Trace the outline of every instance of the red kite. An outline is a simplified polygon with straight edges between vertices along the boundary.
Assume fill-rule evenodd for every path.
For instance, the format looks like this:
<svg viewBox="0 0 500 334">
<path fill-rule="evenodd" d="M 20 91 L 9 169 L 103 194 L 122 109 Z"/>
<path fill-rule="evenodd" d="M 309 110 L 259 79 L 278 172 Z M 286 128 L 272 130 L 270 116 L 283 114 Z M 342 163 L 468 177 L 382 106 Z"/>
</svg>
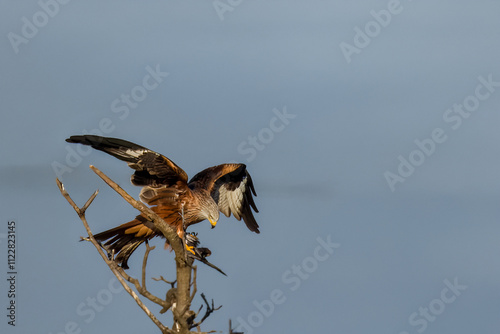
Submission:
<svg viewBox="0 0 500 334">
<path fill-rule="evenodd" d="M 259 227 L 253 215 L 252 209 L 258 212 L 252 196 L 256 194 L 251 177 L 244 164 L 223 164 L 208 168 L 198 173 L 189 181 L 186 173 L 167 157 L 141 146 L 124 140 L 90 135 L 70 136 L 66 141 L 70 143 L 78 143 L 91 146 L 95 149 L 100 150 L 128 163 L 135 171 L 131 178 L 132 184 L 143 187 L 139 196 L 142 201 L 151 206 L 151 209 L 170 225 L 176 229 L 178 235 L 184 240 L 185 229 L 189 226 L 207 219 L 214 228 L 219 218 L 219 211 L 228 217 L 232 214 L 237 220 L 243 220 L 250 231 L 259 233 Z M 129 222 L 95 235 L 96 241 L 105 242 L 104 246 L 109 252 L 114 251 L 117 260 L 124 269 L 128 268 L 127 261 L 130 256 L 141 243 L 154 237 L 164 235 L 142 214 Z M 194 254 L 192 246 L 185 245 L 188 250 Z"/>
</svg>

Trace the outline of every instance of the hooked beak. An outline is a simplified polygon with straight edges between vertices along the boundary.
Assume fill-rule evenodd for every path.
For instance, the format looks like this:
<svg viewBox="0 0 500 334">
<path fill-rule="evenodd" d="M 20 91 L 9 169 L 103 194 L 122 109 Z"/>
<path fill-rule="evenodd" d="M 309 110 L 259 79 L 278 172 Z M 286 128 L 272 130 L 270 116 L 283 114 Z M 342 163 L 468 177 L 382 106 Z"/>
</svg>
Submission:
<svg viewBox="0 0 500 334">
<path fill-rule="evenodd" d="M 215 228 L 215 227 L 217 223 L 217 222 L 209 218 L 210 219 L 208 219 L 212 227 L 211 226 L 212 229 Z"/>
</svg>

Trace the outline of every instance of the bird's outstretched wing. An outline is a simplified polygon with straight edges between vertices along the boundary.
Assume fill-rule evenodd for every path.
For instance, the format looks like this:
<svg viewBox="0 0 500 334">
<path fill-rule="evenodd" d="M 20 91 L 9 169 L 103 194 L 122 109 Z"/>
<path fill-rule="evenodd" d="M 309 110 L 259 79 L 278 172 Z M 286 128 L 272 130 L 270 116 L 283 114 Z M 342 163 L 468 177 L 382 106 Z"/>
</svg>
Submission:
<svg viewBox="0 0 500 334">
<path fill-rule="evenodd" d="M 202 187 L 208 191 L 217 204 L 220 211 L 228 217 L 232 214 L 238 220 L 243 219 L 248 229 L 256 233 L 260 233 L 258 225 L 253 215 L 252 209 L 258 213 L 252 194 L 256 197 L 256 194 L 251 177 L 244 164 L 223 164 L 208 168 L 195 175 L 189 182 L 188 186 L 192 188 Z"/>
<path fill-rule="evenodd" d="M 84 144 L 107 153 L 123 161 L 127 162 L 129 166 L 136 171 L 131 177 L 131 181 L 134 185 L 155 187 L 172 186 L 179 182 L 186 184 L 188 180 L 188 177 L 184 170 L 178 166 L 171 160 L 160 154 L 139 145 L 123 140 L 115 138 L 103 137 L 92 135 L 80 135 L 76 136 L 72 136 L 66 140 L 67 142 Z"/>
</svg>

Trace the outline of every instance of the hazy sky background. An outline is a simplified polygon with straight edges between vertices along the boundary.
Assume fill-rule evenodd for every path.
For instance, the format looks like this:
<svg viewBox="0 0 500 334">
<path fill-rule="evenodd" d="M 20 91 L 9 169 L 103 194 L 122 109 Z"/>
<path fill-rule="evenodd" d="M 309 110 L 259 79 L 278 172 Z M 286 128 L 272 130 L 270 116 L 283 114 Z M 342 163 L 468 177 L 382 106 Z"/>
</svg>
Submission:
<svg viewBox="0 0 500 334">
<path fill-rule="evenodd" d="M 490 1 L 355 1 L 231 1 L 127 1 L 73 1 L 55 6 L 53 0 L 15 2 L 0 0 L 0 11 L 1 187 L 0 254 L 6 254 L 7 220 L 17 221 L 17 326 L 7 325 L 7 255 L 1 256 L 1 332 L 14 333 L 81 333 L 158 333 L 157 328 L 124 291 L 116 291 L 112 274 L 91 245 L 77 242 L 86 232 L 74 211 L 57 191 L 55 165 L 70 195 L 82 205 L 97 187 L 101 192 L 86 214 L 93 231 L 98 232 L 131 220 L 137 213 L 87 168 L 92 163 L 137 197 L 140 189 L 129 184 L 131 170 L 123 163 L 98 151 L 68 161 L 68 154 L 79 147 L 63 142 L 68 136 L 102 129 L 106 135 L 130 140 L 168 156 L 191 176 L 206 167 L 234 160 L 246 163 L 255 183 L 261 235 L 249 232 L 241 222 L 223 217 L 213 231 L 206 221 L 191 228 L 212 251 L 211 261 L 229 274 L 227 278 L 200 263 L 197 289 L 224 306 L 207 320 L 201 329 L 227 332 L 229 318 L 236 326 L 242 318 L 253 327 L 245 333 L 455 333 L 498 333 L 500 304 L 500 176 L 500 112 L 500 1 Z M 148 276 L 174 278 L 172 258 L 158 239 L 150 258 Z M 143 246 L 131 257 L 129 275 L 138 276 L 144 250 Z M 317 249 L 319 237 L 341 245 L 330 254 Z M 274 293 L 283 293 L 272 311 L 257 308 Z M 161 296 L 166 292 L 165 284 L 149 281 L 150 290 Z M 391 188 L 386 179 L 387 171 L 395 175 L 404 174 Z M 143 78 L 156 70 L 162 72 L 157 81 Z M 171 313 L 158 316 L 170 327 Z M 421 153 L 415 141 L 425 144 L 429 154 Z M 285 112 L 291 116 L 284 121 L 274 119 Z M 294 266 L 305 266 L 301 274 L 293 271 Z M 193 305 L 194 310 L 203 302 L 198 296 Z M 419 165 L 411 169 L 402 159 Z M 124 95 L 132 96 L 128 104 L 121 100 Z M 97 304 L 94 310 L 89 303 L 94 297 Z M 257 138 L 256 150 L 249 136 Z M 433 133 L 439 142 L 429 143 Z M 157 316 L 159 307 L 149 304 Z M 352 51 L 347 57 L 341 46 Z M 454 293 L 447 285 L 458 285 Z"/>
</svg>

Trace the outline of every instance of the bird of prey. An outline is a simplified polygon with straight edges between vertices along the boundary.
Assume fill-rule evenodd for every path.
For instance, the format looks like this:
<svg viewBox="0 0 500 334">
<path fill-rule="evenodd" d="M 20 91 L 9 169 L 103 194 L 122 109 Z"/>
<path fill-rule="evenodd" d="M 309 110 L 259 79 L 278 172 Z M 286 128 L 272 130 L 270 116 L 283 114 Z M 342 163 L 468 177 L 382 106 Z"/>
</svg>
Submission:
<svg viewBox="0 0 500 334">
<path fill-rule="evenodd" d="M 196 255 L 193 249 L 185 240 L 185 230 L 189 226 L 207 219 L 214 228 L 219 218 L 219 211 L 228 217 L 232 214 L 237 220 L 243 220 L 250 231 L 260 233 L 259 228 L 252 211 L 258 212 L 252 195 L 257 196 L 254 187 L 251 177 L 244 164 L 229 163 L 210 167 L 198 173 L 189 182 L 186 172 L 165 156 L 141 146 L 121 139 L 88 135 L 77 135 L 66 139 L 67 142 L 84 144 L 109 154 L 127 163 L 135 171 L 131 178 L 132 184 L 142 187 L 139 197 L 145 203 L 168 224 L 175 228 L 180 238 L 186 243 L 186 247 L 192 254 Z M 131 221 L 106 231 L 94 235 L 95 239 L 104 243 L 105 248 L 116 255 L 115 259 L 124 269 L 128 269 L 127 261 L 136 248 L 145 241 L 157 236 L 164 236 L 155 226 L 154 223 L 141 214 Z"/>
</svg>

